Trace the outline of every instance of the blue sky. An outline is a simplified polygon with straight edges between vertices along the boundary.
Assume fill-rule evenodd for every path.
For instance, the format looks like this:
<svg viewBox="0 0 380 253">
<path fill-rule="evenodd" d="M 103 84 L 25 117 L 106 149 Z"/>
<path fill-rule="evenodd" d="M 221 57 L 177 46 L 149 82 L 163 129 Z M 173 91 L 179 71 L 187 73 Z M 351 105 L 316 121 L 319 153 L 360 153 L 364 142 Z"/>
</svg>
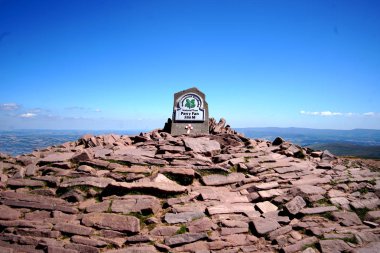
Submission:
<svg viewBox="0 0 380 253">
<path fill-rule="evenodd" d="M 380 129 L 380 1 L 338 1 L 225 1 L 221 0 L 133 1 L 96 1 L 72 0 L 58 1 L 0 0 L 0 129 L 150 129 L 162 127 L 167 118 L 171 117 L 174 92 L 195 86 L 205 93 L 209 105 L 210 115 L 218 119 L 223 116 L 233 127 L 299 127 L 341 129 L 364 128 Z"/>
</svg>

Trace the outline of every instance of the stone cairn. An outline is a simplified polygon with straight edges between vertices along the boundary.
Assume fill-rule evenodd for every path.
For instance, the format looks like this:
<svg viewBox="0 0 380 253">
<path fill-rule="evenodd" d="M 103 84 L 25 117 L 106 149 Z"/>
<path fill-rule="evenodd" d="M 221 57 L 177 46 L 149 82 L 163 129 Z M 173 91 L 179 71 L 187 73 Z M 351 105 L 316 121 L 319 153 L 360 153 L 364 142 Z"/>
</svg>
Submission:
<svg viewBox="0 0 380 253">
<path fill-rule="evenodd" d="M 210 135 L 183 135 L 174 137 L 165 132 L 158 130 L 134 136 L 105 135 L 101 136 L 86 135 L 76 141 L 50 147 L 24 155 L 13 157 L 4 154 L 0 154 L 0 252 L 45 252 L 54 253 L 95 252 L 132 253 L 175 252 L 305 252 L 380 252 L 380 210 L 380 177 L 379 168 L 371 167 L 360 160 L 336 157 L 327 151 L 314 151 L 277 138 L 272 142 L 264 140 L 246 138 L 225 125 L 225 119 L 218 122 L 210 119 Z"/>
</svg>

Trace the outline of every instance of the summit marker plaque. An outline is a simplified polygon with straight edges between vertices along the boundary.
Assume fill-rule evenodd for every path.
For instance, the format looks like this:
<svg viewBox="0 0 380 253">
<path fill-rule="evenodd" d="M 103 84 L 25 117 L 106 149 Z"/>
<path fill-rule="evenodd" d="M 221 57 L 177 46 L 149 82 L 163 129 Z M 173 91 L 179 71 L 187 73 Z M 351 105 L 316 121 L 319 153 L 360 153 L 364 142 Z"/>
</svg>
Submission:
<svg viewBox="0 0 380 253">
<path fill-rule="evenodd" d="M 209 134 L 208 121 L 208 105 L 205 99 L 205 94 L 201 92 L 201 91 L 194 87 L 174 94 L 174 101 L 172 121 L 171 130 L 171 135 L 194 134 Z"/>
</svg>

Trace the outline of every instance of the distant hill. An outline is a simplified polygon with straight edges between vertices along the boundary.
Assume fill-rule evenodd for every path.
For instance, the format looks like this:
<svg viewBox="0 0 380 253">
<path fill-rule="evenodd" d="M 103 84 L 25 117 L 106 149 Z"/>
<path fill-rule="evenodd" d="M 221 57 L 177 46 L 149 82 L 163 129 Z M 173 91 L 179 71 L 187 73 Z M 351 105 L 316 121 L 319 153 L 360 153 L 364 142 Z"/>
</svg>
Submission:
<svg viewBox="0 0 380 253">
<path fill-rule="evenodd" d="M 363 129 L 343 130 L 316 129 L 302 128 L 281 128 L 269 127 L 267 128 L 236 128 L 235 130 L 244 134 L 248 137 L 272 140 L 279 136 L 294 143 L 316 149 L 322 150 L 327 149 L 337 155 L 346 156 L 351 156 L 380 159 L 380 130 Z"/>
</svg>

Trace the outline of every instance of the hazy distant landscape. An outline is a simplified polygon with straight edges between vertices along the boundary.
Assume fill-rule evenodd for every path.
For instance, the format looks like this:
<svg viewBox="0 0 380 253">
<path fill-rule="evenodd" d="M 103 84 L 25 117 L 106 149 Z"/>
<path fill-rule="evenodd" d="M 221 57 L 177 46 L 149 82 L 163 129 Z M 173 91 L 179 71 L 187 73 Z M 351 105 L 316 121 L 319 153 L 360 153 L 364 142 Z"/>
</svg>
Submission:
<svg viewBox="0 0 380 253">
<path fill-rule="evenodd" d="M 279 136 L 296 144 L 318 150 L 323 150 L 327 149 L 336 155 L 345 156 L 351 156 L 367 158 L 380 159 L 380 130 L 357 129 L 351 130 L 334 130 L 299 128 L 279 128 L 270 127 L 266 128 L 236 128 L 237 131 L 243 133 L 246 137 L 273 140 Z M 69 141 L 74 141 L 87 133 L 98 135 L 111 133 L 133 135 L 147 130 L 127 130 L 123 131 L 107 130 L 100 131 L 88 130 L 13 130 L 11 131 L 0 131 L 0 152 L 15 155 L 30 153 L 34 150 L 44 148 L 53 145 L 57 145 Z"/>
<path fill-rule="evenodd" d="M 70 141 L 74 141 L 86 134 L 90 134 L 97 135 L 114 133 L 115 134 L 126 134 L 131 135 L 138 134 L 140 130 L 128 130 L 124 131 L 106 130 L 102 131 L 88 130 L 12 130 L 8 131 L 0 131 L 0 152 L 9 154 L 13 155 L 17 155 L 29 153 L 36 149 L 41 149 L 49 146 L 62 144 L 62 143 Z"/>
<path fill-rule="evenodd" d="M 314 129 L 304 128 L 281 128 L 269 127 L 267 128 L 236 128 L 237 131 L 245 134 L 245 136 L 252 138 L 257 138 L 271 140 L 279 136 L 298 145 L 309 147 L 313 149 L 320 150 L 328 149 L 328 150 L 337 155 L 344 156 L 350 156 L 380 159 L 380 130 L 361 129 L 345 130 Z"/>
</svg>

